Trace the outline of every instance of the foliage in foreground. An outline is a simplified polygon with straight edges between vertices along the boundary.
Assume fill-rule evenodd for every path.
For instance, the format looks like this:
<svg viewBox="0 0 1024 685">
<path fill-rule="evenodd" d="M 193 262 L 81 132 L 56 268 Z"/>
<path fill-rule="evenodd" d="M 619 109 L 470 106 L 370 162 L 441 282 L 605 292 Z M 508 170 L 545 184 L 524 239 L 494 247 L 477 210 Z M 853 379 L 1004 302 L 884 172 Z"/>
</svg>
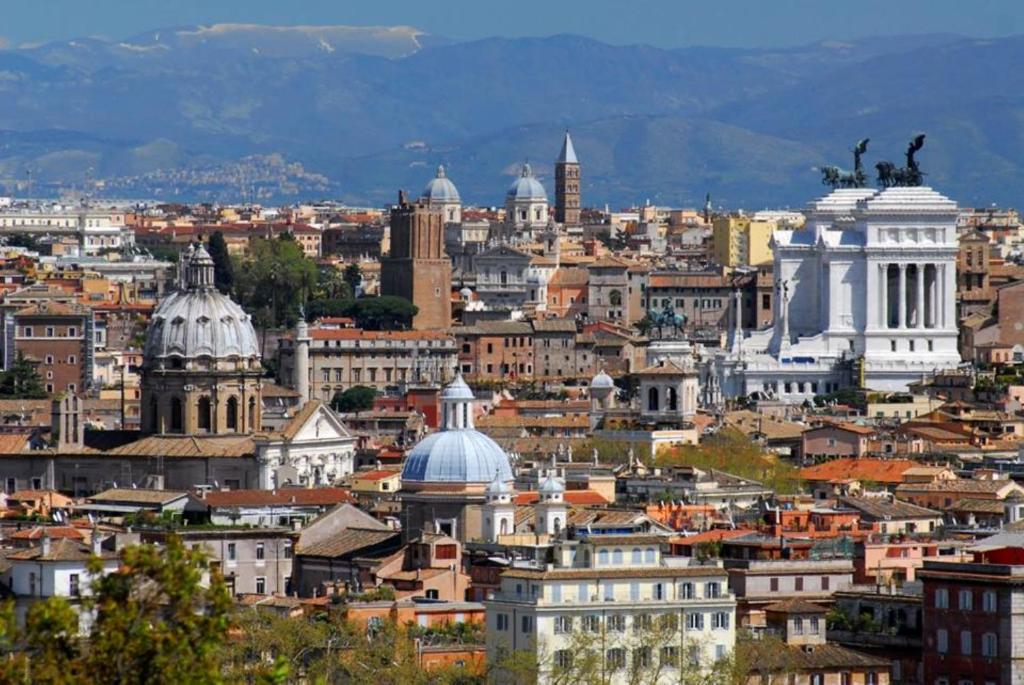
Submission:
<svg viewBox="0 0 1024 685">
<path fill-rule="evenodd" d="M 0 623 L 0 648 L 7 658 L 0 659 L 0 683 L 112 683 L 137 684 L 221 683 L 220 652 L 227 635 L 231 599 L 217 570 L 207 570 L 204 553 L 185 548 L 178 538 L 170 537 L 162 549 L 149 544 L 124 548 L 121 571 L 102 576 L 102 563 L 95 557 L 89 564 L 92 594 L 82 599 L 82 616 L 92 618 L 87 636 L 79 633 L 79 614 L 66 599 L 57 597 L 34 603 L 28 611 L 23 629 L 16 626 L 12 605 L 5 605 Z"/>
</svg>

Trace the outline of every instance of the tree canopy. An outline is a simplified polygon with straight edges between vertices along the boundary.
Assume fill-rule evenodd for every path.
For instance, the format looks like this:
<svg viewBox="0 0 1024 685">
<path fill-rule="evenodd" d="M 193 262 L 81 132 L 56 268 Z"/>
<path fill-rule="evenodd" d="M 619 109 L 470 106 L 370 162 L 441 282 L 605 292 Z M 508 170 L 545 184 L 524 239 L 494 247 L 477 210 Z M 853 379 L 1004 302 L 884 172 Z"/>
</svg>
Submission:
<svg viewBox="0 0 1024 685">
<path fill-rule="evenodd" d="M 793 493 L 799 489 L 800 479 L 796 468 L 778 459 L 775 455 L 767 453 L 736 428 L 723 428 L 697 445 L 680 445 L 659 451 L 656 457 L 656 463 L 661 466 L 691 466 L 703 469 L 717 469 L 746 478 L 757 480 L 781 494 Z"/>
<path fill-rule="evenodd" d="M 317 270 L 314 262 L 306 258 L 301 248 L 290 235 L 284 234 L 274 239 L 255 238 L 251 241 L 248 254 L 236 259 L 234 266 L 236 299 L 248 310 L 255 312 L 259 323 L 264 326 L 292 326 L 298 320 L 299 312 L 315 288 L 317 281 Z"/>
<path fill-rule="evenodd" d="M 124 548 L 120 570 L 104 575 L 101 561 L 94 557 L 89 563 L 92 590 L 82 598 L 81 611 L 92 614 L 88 636 L 79 636 L 79 616 L 65 598 L 53 597 L 33 604 L 28 610 L 23 630 L 16 627 L 11 602 L 4 606 L 0 629 L 0 649 L 8 655 L 0 661 L 0 681 L 11 683 L 121 683 L 125 684 L 218 683 L 223 681 L 221 662 L 229 624 L 230 597 L 218 570 L 208 566 L 203 552 L 186 548 L 177 536 L 171 536 L 161 549 L 149 544 Z"/>
<path fill-rule="evenodd" d="M 0 399 L 44 399 L 49 396 L 43 385 L 41 377 L 32 363 L 25 358 L 20 351 L 10 369 L 0 372 Z"/>
<path fill-rule="evenodd" d="M 359 293 L 359 288 L 362 282 L 362 274 L 360 265 L 354 262 L 346 265 L 344 272 L 344 280 L 348 285 L 353 296 Z"/>
<path fill-rule="evenodd" d="M 355 299 L 333 299 L 317 300 L 310 303 L 308 314 L 309 318 L 342 316 L 353 318 L 359 327 L 369 330 L 394 330 L 408 328 L 419 309 L 406 299 L 395 296 L 381 296 Z"/>
<path fill-rule="evenodd" d="M 342 391 L 336 392 L 330 403 L 332 408 L 336 411 L 341 412 L 351 412 L 371 410 L 377 393 L 375 389 L 371 387 L 361 385 L 357 385 Z"/>
<path fill-rule="evenodd" d="M 231 292 L 234 286 L 234 277 L 233 264 L 222 231 L 215 231 L 208 241 L 208 251 L 214 263 L 214 275 L 215 287 L 221 292 L 227 294 Z"/>
</svg>

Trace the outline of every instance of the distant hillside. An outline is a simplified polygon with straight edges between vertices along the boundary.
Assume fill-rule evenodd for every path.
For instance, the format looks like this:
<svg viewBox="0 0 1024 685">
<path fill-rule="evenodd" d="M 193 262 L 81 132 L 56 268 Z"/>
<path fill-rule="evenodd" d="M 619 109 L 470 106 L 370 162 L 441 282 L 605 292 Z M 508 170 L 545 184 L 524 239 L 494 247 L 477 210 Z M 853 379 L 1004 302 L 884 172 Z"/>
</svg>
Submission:
<svg viewBox="0 0 1024 685">
<path fill-rule="evenodd" d="M 869 162 L 899 158 L 912 133 L 924 129 L 930 137 L 920 157 L 929 181 L 965 204 L 1015 203 L 1022 180 L 1021 90 L 1024 38 L 975 41 L 944 35 L 834 41 L 784 50 L 693 49 L 665 50 L 640 45 L 614 46 L 575 36 L 454 42 L 407 27 L 282 27 L 221 25 L 156 30 L 121 41 L 86 39 L 0 53 L 0 158 L 0 192 L 13 192 L 31 170 L 38 189 L 55 192 L 90 177 L 106 181 L 106 191 L 225 199 L 242 196 L 252 160 L 276 160 L 255 170 L 266 202 L 329 194 L 355 202 L 386 202 L 402 187 L 418 192 L 439 161 L 447 164 L 466 201 L 498 205 L 517 165 L 528 157 L 553 191 L 550 168 L 564 128 L 571 126 L 583 166 L 585 202 L 616 205 L 646 200 L 668 204 L 697 204 L 706 191 L 728 206 L 802 205 L 822 190 L 814 167 L 828 162 L 848 166 L 852 141 L 870 136 Z"/>
</svg>

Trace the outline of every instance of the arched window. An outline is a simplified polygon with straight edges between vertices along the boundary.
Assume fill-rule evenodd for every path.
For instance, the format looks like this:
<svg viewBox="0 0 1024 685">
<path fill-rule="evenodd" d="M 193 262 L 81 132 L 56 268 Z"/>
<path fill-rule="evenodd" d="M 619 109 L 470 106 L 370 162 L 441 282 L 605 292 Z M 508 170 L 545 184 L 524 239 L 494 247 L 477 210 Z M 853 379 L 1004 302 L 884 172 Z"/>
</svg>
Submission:
<svg viewBox="0 0 1024 685">
<path fill-rule="evenodd" d="M 211 427 L 211 403 L 209 398 L 204 396 L 199 399 L 197 409 L 198 413 L 197 418 L 197 426 L 199 430 L 209 431 Z"/>
<path fill-rule="evenodd" d="M 642 563 L 642 552 L 640 548 L 633 548 L 631 555 L 631 563 L 635 565 Z"/>
<path fill-rule="evenodd" d="M 170 430 L 173 432 L 182 432 L 183 428 L 183 421 L 182 402 L 180 398 L 175 397 L 171 399 L 170 406 Z"/>
<path fill-rule="evenodd" d="M 506 518 L 502 518 L 500 522 L 500 535 L 508 535 L 508 521 Z"/>
<path fill-rule="evenodd" d="M 645 552 L 645 564 L 651 564 L 655 563 L 656 554 L 654 548 L 647 548 Z"/>
<path fill-rule="evenodd" d="M 560 534 L 562 526 L 560 517 L 555 517 L 553 521 L 553 525 L 552 528 L 555 535 Z"/>
<path fill-rule="evenodd" d="M 500 283 L 503 285 L 507 285 L 508 281 L 508 276 L 507 271 L 503 269 L 500 273 Z"/>
<path fill-rule="evenodd" d="M 668 411 L 677 411 L 678 407 L 678 398 L 676 389 L 673 387 L 669 387 L 667 391 L 667 407 Z"/>
<path fill-rule="evenodd" d="M 226 415 L 226 426 L 228 430 L 237 430 L 238 426 L 238 399 L 233 396 L 227 400 Z"/>
<path fill-rule="evenodd" d="M 609 553 L 607 549 L 601 549 L 598 553 L 598 566 L 604 566 L 608 565 L 609 559 Z"/>
<path fill-rule="evenodd" d="M 621 291 L 617 290 L 612 290 L 609 295 L 609 301 L 612 306 L 621 306 L 622 302 L 622 296 Z"/>
<path fill-rule="evenodd" d="M 623 550 L 619 549 L 615 549 L 612 554 L 612 561 L 613 565 L 622 565 L 624 560 Z"/>
<path fill-rule="evenodd" d="M 651 387 L 648 392 L 648 410 L 654 412 L 659 411 L 659 404 L 658 389 L 655 387 Z"/>
</svg>

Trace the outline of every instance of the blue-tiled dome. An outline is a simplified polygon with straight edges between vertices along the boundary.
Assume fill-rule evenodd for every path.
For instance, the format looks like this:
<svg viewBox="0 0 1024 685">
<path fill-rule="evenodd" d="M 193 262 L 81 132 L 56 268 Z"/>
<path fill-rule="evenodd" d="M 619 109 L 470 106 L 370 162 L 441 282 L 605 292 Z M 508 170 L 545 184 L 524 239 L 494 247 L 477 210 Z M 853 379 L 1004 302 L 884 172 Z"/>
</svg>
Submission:
<svg viewBox="0 0 1024 685">
<path fill-rule="evenodd" d="M 523 165 L 520 177 L 516 179 L 510 187 L 507 194 L 510 200 L 529 201 L 527 200 L 547 201 L 547 197 L 546 192 L 542 184 L 534 177 L 531 166 L 528 163 Z"/>
<path fill-rule="evenodd" d="M 460 197 L 456 187 L 452 181 L 446 177 L 446 173 L 443 165 L 439 165 L 437 169 L 436 177 L 430 180 L 425 187 L 421 197 L 422 200 L 437 203 L 461 203 Z"/>
<path fill-rule="evenodd" d="M 437 432 L 420 441 L 410 452 L 406 459 L 402 472 L 402 481 L 443 483 L 490 483 L 497 475 L 503 481 L 512 481 L 514 477 L 507 456 L 502 448 L 489 437 L 473 429 L 457 429 Z"/>
</svg>

